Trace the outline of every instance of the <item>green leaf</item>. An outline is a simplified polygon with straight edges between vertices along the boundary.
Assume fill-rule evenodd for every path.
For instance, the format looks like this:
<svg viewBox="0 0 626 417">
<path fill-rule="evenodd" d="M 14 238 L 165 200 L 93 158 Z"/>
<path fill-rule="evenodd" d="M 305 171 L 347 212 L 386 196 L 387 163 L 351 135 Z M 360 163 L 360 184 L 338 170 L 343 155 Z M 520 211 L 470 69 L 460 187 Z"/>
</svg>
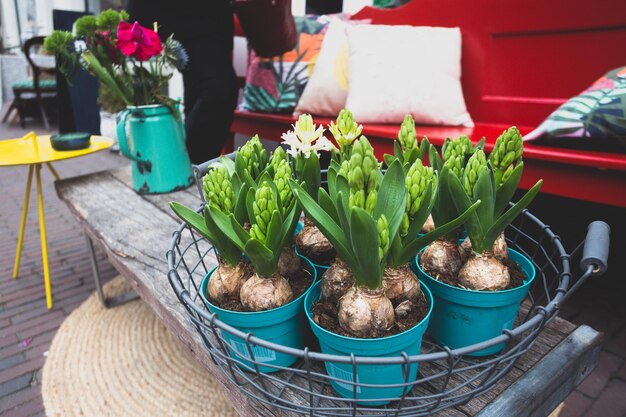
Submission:
<svg viewBox="0 0 626 417">
<path fill-rule="evenodd" d="M 189 208 L 177 202 L 169 202 L 170 207 L 178 217 L 211 242 L 213 243 L 217 240 L 215 238 L 207 228 L 205 223 L 204 216 Z"/>
<path fill-rule="evenodd" d="M 311 153 L 310 157 L 304 160 L 304 162 L 300 176 L 299 180 L 305 181 L 307 191 L 312 197 L 317 198 L 317 192 L 320 187 L 321 178 L 319 158 L 315 153 Z"/>
<path fill-rule="evenodd" d="M 270 221 L 267 226 L 266 241 L 264 242 L 268 248 L 273 251 L 280 251 L 282 248 L 281 244 L 282 242 L 282 233 L 281 233 L 283 224 L 282 221 L 282 217 L 279 210 L 274 210 L 271 215 Z"/>
<path fill-rule="evenodd" d="M 253 208 L 253 204 L 255 200 L 255 194 L 256 190 L 252 188 L 249 188 L 246 194 L 246 205 L 245 203 L 248 218 L 250 223 L 253 224 L 255 223 L 255 217 Z"/>
<path fill-rule="evenodd" d="M 356 264 L 353 268 L 353 272 L 357 285 L 361 286 L 365 285 L 372 290 L 379 288 L 382 282 L 382 267 L 379 258 L 379 250 L 378 235 L 376 223 L 372 216 L 362 209 L 358 207 L 353 207 L 351 213 L 350 221 L 351 229 L 351 242 L 354 252 Z"/>
<path fill-rule="evenodd" d="M 430 146 L 428 151 L 429 161 L 430 166 L 437 172 L 441 172 L 443 167 L 443 162 L 436 149 L 435 146 Z"/>
<path fill-rule="evenodd" d="M 377 201 L 373 212 L 373 216 L 376 220 L 383 214 L 386 216 L 389 223 L 389 236 L 395 236 L 401 223 L 406 203 L 406 195 L 405 176 L 400 161 L 395 160 L 391 165 L 386 172 L 379 187 Z"/>
<path fill-rule="evenodd" d="M 451 221 L 456 218 L 458 214 L 453 201 L 449 185 L 451 178 L 456 178 L 455 174 L 451 173 L 447 166 L 443 166 L 439 172 L 439 180 L 438 189 L 436 195 L 436 199 L 431 213 L 436 226 L 441 226 Z M 451 238 L 454 236 L 447 236 Z"/>
<path fill-rule="evenodd" d="M 420 156 L 419 156 L 423 163 L 426 164 L 428 158 L 430 153 L 430 149 L 435 147 L 429 142 L 428 137 L 424 136 L 421 141 L 419 147 L 420 152 Z"/>
<path fill-rule="evenodd" d="M 338 225 L 339 221 L 340 223 L 337 210 L 328 192 L 321 187 L 318 192 L 318 202 L 321 208 L 328 214 L 329 214 Z"/>
<path fill-rule="evenodd" d="M 401 253 L 397 258 L 399 262 L 396 266 L 402 265 L 406 263 L 420 251 L 424 247 L 441 237 L 446 235 L 451 232 L 454 231 L 466 222 L 468 218 L 474 214 L 474 212 L 481 203 L 481 200 L 475 202 L 464 212 L 460 216 L 448 223 L 426 234 L 419 237 L 404 247 Z"/>
<path fill-rule="evenodd" d="M 232 214 L 228 216 L 212 205 L 208 209 L 210 218 L 225 235 L 229 239 L 242 250 L 243 250 L 246 241 L 250 239 L 250 236 L 244 229 L 243 234 L 236 232 L 233 222 L 237 223 Z M 233 221 L 230 220 L 232 216 Z"/>
<path fill-rule="evenodd" d="M 320 230 L 329 240 L 335 248 L 340 258 L 349 264 L 353 258 L 350 244 L 343 231 L 338 225 L 306 192 L 303 188 L 294 181 L 290 179 L 290 185 L 295 196 L 306 214 L 316 225 Z"/>
<path fill-rule="evenodd" d="M 466 193 L 460 181 L 456 175 L 450 174 L 447 182 L 453 205 L 460 212 L 464 212 L 472 206 L 472 202 Z M 482 241 L 485 232 L 478 216 L 474 211 L 468 218 L 465 223 L 469 235 L 473 244 Z"/>
<path fill-rule="evenodd" d="M 236 219 L 240 224 L 244 224 L 246 221 L 250 222 L 250 219 L 248 217 L 246 204 L 247 204 L 246 200 L 249 187 L 247 184 L 242 184 L 240 190 L 236 195 L 237 197 L 233 209 L 233 213 Z"/>
<path fill-rule="evenodd" d="M 484 239 L 484 243 L 487 249 L 490 249 L 497 238 L 508 226 L 532 201 L 538 193 L 541 187 L 543 180 L 539 180 L 518 202 L 501 216 L 486 232 Z M 475 241 L 471 238 L 472 243 Z"/>
<path fill-rule="evenodd" d="M 397 158 L 392 155 L 388 154 L 384 154 L 383 157 L 383 161 L 384 159 L 385 166 L 389 167 Z"/>
<path fill-rule="evenodd" d="M 220 256 L 222 256 L 226 262 L 231 265 L 237 265 L 243 258 L 242 251 L 240 247 L 228 237 L 228 235 L 215 223 L 208 210 L 208 206 L 204 206 L 204 217 L 205 225 L 207 228 L 216 239 L 213 243 Z"/>
<path fill-rule="evenodd" d="M 262 243 L 253 238 L 248 241 L 243 249 L 253 266 L 257 274 L 262 277 L 266 277 L 271 275 L 276 272 L 278 264 L 278 258 L 280 254 L 280 250 L 278 256 L 274 253 Z"/>
<path fill-rule="evenodd" d="M 235 162 L 231 159 L 225 156 L 221 156 L 219 160 L 221 164 L 225 167 L 227 171 L 229 176 L 233 175 L 235 171 Z"/>
<path fill-rule="evenodd" d="M 474 188 L 474 195 L 471 201 L 477 201 L 481 199 L 482 203 L 479 208 L 475 211 L 482 230 L 485 231 L 494 223 L 495 187 L 493 181 L 493 175 L 491 170 L 487 168 L 480 173 Z M 462 211 L 457 205 L 457 210 Z"/>
<path fill-rule="evenodd" d="M 294 203 L 291 209 L 286 215 L 283 221 L 281 231 L 281 240 L 280 247 L 281 249 L 288 245 L 290 245 L 294 238 L 295 231 L 301 212 L 298 208 L 298 205 Z"/>
<path fill-rule="evenodd" d="M 343 191 L 340 191 L 337 197 L 337 207 L 336 205 L 339 220 L 339 224 L 347 236 L 350 234 L 350 225 L 349 220 L 350 212 L 349 203 L 347 199 L 343 197 Z"/>
<path fill-rule="evenodd" d="M 331 165 L 328 169 L 327 174 L 327 179 L 329 194 L 334 202 L 335 200 L 336 202 L 337 194 L 337 188 L 336 181 L 338 173 L 338 167 L 337 169 L 331 161 Z"/>
<path fill-rule="evenodd" d="M 514 169 L 509 177 L 499 187 L 496 192 L 496 198 L 494 210 L 494 216 L 499 216 L 506 208 L 513 197 L 516 190 L 517 190 L 523 171 L 523 162 L 520 162 Z"/>
<path fill-rule="evenodd" d="M 484 136 L 479 142 L 478 141 L 474 147 L 474 150 L 483 150 L 485 145 L 486 139 Z"/>
</svg>

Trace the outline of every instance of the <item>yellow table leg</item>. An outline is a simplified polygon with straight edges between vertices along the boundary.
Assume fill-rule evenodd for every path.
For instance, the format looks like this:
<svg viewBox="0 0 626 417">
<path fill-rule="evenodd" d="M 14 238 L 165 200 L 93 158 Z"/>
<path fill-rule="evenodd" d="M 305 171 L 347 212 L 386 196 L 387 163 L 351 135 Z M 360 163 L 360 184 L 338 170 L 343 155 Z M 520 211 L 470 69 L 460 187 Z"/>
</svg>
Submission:
<svg viewBox="0 0 626 417">
<path fill-rule="evenodd" d="M 48 263 L 48 258 L 45 227 L 44 211 L 41 178 L 40 172 L 41 170 L 41 164 L 36 164 L 36 174 L 37 190 L 39 214 L 40 231 L 44 277 L 47 307 L 48 309 L 52 309 L 52 298 L 50 281 Z"/>
<path fill-rule="evenodd" d="M 61 180 L 60 179 L 60 177 L 56 170 L 55 170 L 51 164 L 52 163 L 46 162 L 46 164 L 50 170 L 57 181 Z"/>
<path fill-rule="evenodd" d="M 34 168 L 34 165 L 29 165 L 29 169 L 27 183 L 25 193 L 24 201 L 19 234 L 13 273 L 13 277 L 15 280 L 18 276 L 22 246 L 29 204 L 30 195 L 32 180 L 32 176 Z"/>
</svg>

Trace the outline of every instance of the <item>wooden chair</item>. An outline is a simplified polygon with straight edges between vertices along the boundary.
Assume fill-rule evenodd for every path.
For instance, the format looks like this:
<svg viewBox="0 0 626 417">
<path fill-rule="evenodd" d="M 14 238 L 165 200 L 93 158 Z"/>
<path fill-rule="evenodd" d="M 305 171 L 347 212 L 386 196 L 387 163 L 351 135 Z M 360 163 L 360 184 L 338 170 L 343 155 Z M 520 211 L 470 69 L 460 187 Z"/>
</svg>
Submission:
<svg viewBox="0 0 626 417">
<path fill-rule="evenodd" d="M 37 36 L 26 41 L 23 47 L 24 54 L 30 66 L 32 75 L 32 79 L 23 80 L 13 84 L 12 89 L 14 94 L 14 98 L 10 106 L 4 116 L 2 122 L 6 122 L 13 110 L 16 110 L 19 116 L 22 127 L 25 127 L 25 114 L 29 102 L 35 101 L 44 123 L 46 130 L 50 130 L 49 119 L 43 99 L 56 98 L 57 90 L 55 75 L 57 70 L 53 67 L 49 68 L 40 66 L 36 64 L 31 56 L 31 53 L 35 47 L 42 47 L 45 37 L 41 36 Z"/>
</svg>

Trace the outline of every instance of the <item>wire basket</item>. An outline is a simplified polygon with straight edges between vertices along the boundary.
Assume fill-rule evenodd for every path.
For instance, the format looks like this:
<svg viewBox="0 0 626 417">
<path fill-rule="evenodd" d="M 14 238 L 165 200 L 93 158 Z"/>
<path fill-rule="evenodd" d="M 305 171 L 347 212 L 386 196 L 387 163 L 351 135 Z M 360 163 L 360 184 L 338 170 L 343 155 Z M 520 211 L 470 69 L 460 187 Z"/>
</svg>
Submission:
<svg viewBox="0 0 626 417">
<path fill-rule="evenodd" d="M 489 390 L 511 370 L 518 358 L 530 349 L 541 331 L 556 315 L 560 304 L 586 279 L 594 273 L 595 266 L 590 264 L 577 280 L 573 280 L 570 268 L 570 256 L 552 230 L 526 210 L 506 230 L 507 244 L 533 261 L 537 275 L 518 313 L 513 329 L 504 331 L 500 336 L 474 345 L 454 350 L 436 344 L 426 335 L 423 341 L 420 355 L 379 358 L 321 354 L 317 342 L 310 333 L 308 347 L 302 350 L 289 348 L 260 339 L 249 333 L 243 333 L 219 320 L 219 316 L 211 314 L 199 295 L 200 282 L 217 263 L 214 250 L 210 243 L 184 224 L 175 231 L 167 255 L 170 283 L 202 338 L 205 346 L 217 366 L 231 382 L 249 397 L 259 415 L 276 416 L 276 411 L 313 416 L 353 416 L 360 415 L 393 416 L 424 416 L 468 402 Z M 361 385 L 356 377 L 357 365 L 400 365 L 405 376 L 402 385 Z M 403 395 L 397 398 L 390 398 L 390 403 L 381 407 L 366 407 L 356 400 L 358 390 L 364 386 L 380 388 L 403 387 Z M 296 363 L 289 367 L 276 366 L 278 372 L 267 374 L 259 372 L 259 367 L 268 365 L 255 357 L 255 352 L 279 352 L 297 357 Z M 326 373 L 325 362 L 351 364 L 353 372 L 331 376 Z M 498 354 L 482 358 L 467 356 L 471 353 L 506 342 L 506 348 Z M 331 380 L 353 390 L 354 398 L 344 398 L 337 394 L 330 385 Z M 227 332 L 244 340 L 240 349 L 230 349 L 224 337 Z M 409 370 L 419 364 L 417 380 L 409 380 Z"/>
</svg>

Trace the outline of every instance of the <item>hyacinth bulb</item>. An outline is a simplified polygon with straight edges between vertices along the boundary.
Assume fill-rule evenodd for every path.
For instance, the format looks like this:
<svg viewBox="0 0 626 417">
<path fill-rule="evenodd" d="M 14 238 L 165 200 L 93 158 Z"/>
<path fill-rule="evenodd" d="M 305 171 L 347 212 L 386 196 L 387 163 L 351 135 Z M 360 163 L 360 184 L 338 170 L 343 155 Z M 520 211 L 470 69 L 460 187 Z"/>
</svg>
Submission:
<svg viewBox="0 0 626 417">
<path fill-rule="evenodd" d="M 306 257 L 312 260 L 322 258 L 332 258 L 335 252 L 331 243 L 323 234 L 309 219 L 305 217 L 303 228 L 296 237 L 296 246 L 299 252 Z"/>
<path fill-rule="evenodd" d="M 343 330 L 355 336 L 368 338 L 381 336 L 385 332 L 391 329 L 395 321 L 394 309 L 390 300 L 386 297 L 381 289 L 375 290 L 370 290 L 364 287 L 352 287 L 348 291 L 339 301 L 339 309 L 338 316 L 339 324 Z"/>
<path fill-rule="evenodd" d="M 493 246 L 491 251 L 494 256 L 499 259 L 508 259 L 508 247 L 503 231 L 494 242 Z M 472 244 L 469 236 L 462 242 L 461 247 L 469 257 L 472 251 Z"/>
<path fill-rule="evenodd" d="M 466 257 L 464 252 L 456 241 L 450 240 L 438 239 L 429 245 L 424 251 L 420 257 L 420 261 L 422 268 L 428 271 L 434 275 L 446 275 L 450 277 L 456 277 L 464 263 Z"/>
<path fill-rule="evenodd" d="M 273 309 L 289 303 L 293 298 L 292 290 L 289 284 L 285 278 L 278 274 L 274 274 L 268 277 L 259 277 L 256 273 L 242 285 L 240 292 L 240 300 L 245 309 L 251 311 L 263 311 Z"/>
<path fill-rule="evenodd" d="M 301 261 L 291 245 L 288 245 L 283 248 L 278 260 L 278 266 L 277 270 L 278 274 L 282 276 L 287 277 L 291 276 L 301 270 Z"/>
<path fill-rule="evenodd" d="M 222 302 L 232 298 L 237 298 L 241 287 L 246 280 L 250 275 L 248 267 L 243 261 L 234 266 L 224 263 L 220 263 L 217 269 L 212 275 L 207 287 L 207 291 L 209 299 L 216 302 Z"/>
<path fill-rule="evenodd" d="M 409 267 L 406 265 L 398 268 L 385 268 L 383 275 L 383 280 L 382 287 L 385 294 L 395 306 L 405 301 L 414 301 L 418 299 L 421 293 L 421 287 L 417 277 Z"/>
<path fill-rule="evenodd" d="M 339 300 L 348 290 L 354 286 L 355 282 L 355 278 L 350 269 L 346 263 L 337 258 L 335 261 L 324 274 L 321 279 L 320 287 L 323 300 L 324 298 L 334 302 Z"/>
<path fill-rule="evenodd" d="M 493 291 L 506 289 L 510 282 L 510 275 L 507 268 L 497 259 L 491 253 L 484 253 L 479 255 L 473 254 L 459 272 L 458 278 L 459 282 L 464 288 L 480 291 Z"/>
</svg>

